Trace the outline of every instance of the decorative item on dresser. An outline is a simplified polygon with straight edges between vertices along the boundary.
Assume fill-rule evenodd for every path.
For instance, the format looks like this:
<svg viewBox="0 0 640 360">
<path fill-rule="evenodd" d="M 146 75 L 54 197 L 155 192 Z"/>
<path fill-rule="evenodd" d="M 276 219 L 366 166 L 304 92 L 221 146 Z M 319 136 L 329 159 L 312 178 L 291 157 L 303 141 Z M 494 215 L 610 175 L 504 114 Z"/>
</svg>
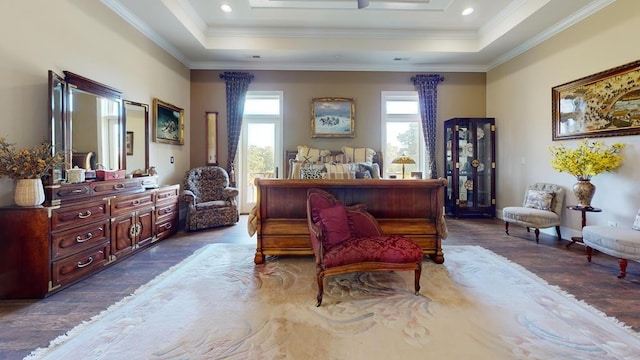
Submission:
<svg viewBox="0 0 640 360">
<path fill-rule="evenodd" d="M 444 130 L 445 172 L 448 182 L 448 187 L 445 197 L 446 214 L 457 218 L 469 216 L 486 216 L 496 218 L 496 189 L 495 185 L 496 173 L 495 134 L 495 118 L 454 118 L 445 121 Z"/>
<path fill-rule="evenodd" d="M 100 181 L 66 185 L 58 185 L 54 193 L 56 205 L 26 208 L 16 207 L 0 207 L 0 294 L 0 298 L 41 298 L 52 294 L 132 254 L 137 250 L 174 233 L 178 227 L 178 205 L 179 185 L 164 186 L 151 190 L 145 190 L 143 186 L 144 178 Z"/>
</svg>

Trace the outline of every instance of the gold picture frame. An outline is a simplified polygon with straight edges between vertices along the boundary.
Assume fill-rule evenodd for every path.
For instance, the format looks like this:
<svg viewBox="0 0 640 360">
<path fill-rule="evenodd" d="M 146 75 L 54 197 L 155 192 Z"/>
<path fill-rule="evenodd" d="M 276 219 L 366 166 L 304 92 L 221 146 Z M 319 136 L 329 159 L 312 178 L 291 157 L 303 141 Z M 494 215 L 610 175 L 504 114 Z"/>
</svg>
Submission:
<svg viewBox="0 0 640 360">
<path fill-rule="evenodd" d="M 176 106 L 163 101 L 157 98 L 154 98 L 153 103 L 153 142 L 181 145 L 184 145 L 184 110 Z"/>
<path fill-rule="evenodd" d="M 355 103 L 353 98 L 331 97 L 324 97 L 322 98 L 313 98 L 311 104 L 311 133 L 313 138 L 322 137 L 346 137 L 355 138 Z"/>
<path fill-rule="evenodd" d="M 552 88 L 552 140 L 558 140 L 612 136 L 635 135 L 640 133 L 640 61 L 636 61 L 560 85 Z"/>
</svg>

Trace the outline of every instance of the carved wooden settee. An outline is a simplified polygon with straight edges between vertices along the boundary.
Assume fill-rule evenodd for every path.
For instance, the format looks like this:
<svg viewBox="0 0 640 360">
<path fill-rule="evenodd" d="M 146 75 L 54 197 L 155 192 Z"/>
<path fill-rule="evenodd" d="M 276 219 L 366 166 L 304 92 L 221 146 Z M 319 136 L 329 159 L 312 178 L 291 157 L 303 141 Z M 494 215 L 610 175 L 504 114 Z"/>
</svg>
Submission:
<svg viewBox="0 0 640 360">
<path fill-rule="evenodd" d="M 369 180 L 355 179 L 334 180 L 256 179 L 258 203 L 255 209 L 253 222 L 257 233 L 257 245 L 254 263 L 263 263 L 266 255 L 313 255 L 306 215 L 306 202 L 308 188 L 318 188 L 331 193 L 345 205 L 364 204 L 366 208 L 378 221 L 384 233 L 389 234 L 405 235 L 415 240 L 421 247 L 424 255 L 428 255 L 437 263 L 442 263 L 444 259 L 441 242 L 448 235 L 443 212 L 444 193 L 446 186 L 446 180 L 393 180 L 387 179 Z"/>
</svg>

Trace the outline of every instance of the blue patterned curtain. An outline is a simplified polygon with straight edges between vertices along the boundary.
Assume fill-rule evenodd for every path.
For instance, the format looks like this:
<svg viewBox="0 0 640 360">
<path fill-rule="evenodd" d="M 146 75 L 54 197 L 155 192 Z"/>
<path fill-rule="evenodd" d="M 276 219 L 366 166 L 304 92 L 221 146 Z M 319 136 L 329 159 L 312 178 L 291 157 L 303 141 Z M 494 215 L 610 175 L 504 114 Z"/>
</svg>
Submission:
<svg viewBox="0 0 640 360">
<path fill-rule="evenodd" d="M 424 137 L 428 159 L 428 168 L 432 179 L 438 178 L 437 174 L 436 159 L 436 119 L 437 97 L 437 85 L 444 80 L 444 77 L 436 74 L 419 74 L 411 78 L 417 91 L 419 96 L 420 112 Z"/>
<path fill-rule="evenodd" d="M 242 121 L 246 95 L 249 85 L 253 78 L 253 74 L 241 72 L 225 72 L 220 74 L 220 78 L 224 80 L 226 84 L 227 123 L 228 135 L 228 153 L 227 168 L 232 186 L 235 186 L 235 176 L 234 163 L 237 152 L 242 126 Z"/>
</svg>

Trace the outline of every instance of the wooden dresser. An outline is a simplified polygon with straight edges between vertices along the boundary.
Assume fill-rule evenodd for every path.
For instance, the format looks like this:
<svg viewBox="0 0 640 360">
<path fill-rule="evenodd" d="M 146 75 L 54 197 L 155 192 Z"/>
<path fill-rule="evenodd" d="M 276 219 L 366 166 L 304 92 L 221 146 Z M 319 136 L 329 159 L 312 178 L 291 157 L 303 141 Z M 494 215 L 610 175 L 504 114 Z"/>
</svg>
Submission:
<svg viewBox="0 0 640 360">
<path fill-rule="evenodd" d="M 29 207 L 0 207 L 0 299 L 17 298 L 43 298 L 89 276 L 155 242 L 175 233 L 178 228 L 178 213 L 179 185 L 162 186 L 158 188 L 146 190 L 142 179 L 124 179 L 72 185 L 63 185 L 47 189 L 47 206 Z"/>
</svg>

